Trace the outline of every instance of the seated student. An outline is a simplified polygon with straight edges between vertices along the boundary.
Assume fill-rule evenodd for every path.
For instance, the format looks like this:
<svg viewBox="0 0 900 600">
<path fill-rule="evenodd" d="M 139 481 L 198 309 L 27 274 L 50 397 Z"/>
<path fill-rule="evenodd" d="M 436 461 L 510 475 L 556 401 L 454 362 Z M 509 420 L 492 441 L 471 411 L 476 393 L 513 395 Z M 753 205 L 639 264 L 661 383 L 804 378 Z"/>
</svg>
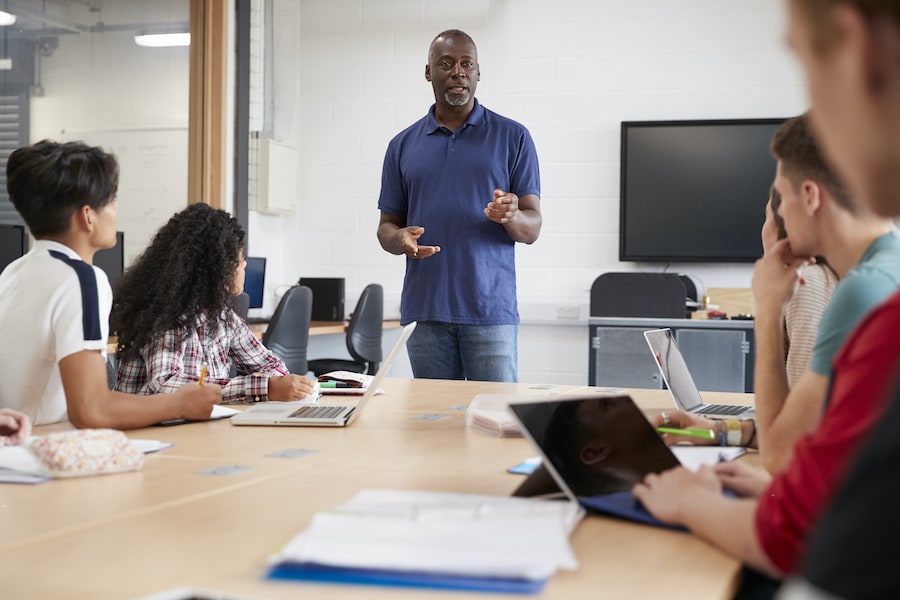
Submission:
<svg viewBox="0 0 900 600">
<path fill-rule="evenodd" d="M 789 387 L 793 387 L 808 368 L 812 358 L 819 324 L 838 282 L 838 277 L 823 256 L 818 256 L 815 263 L 802 267 L 800 274 L 802 284 L 798 286 L 784 308 L 783 320 L 786 358 L 786 373 Z M 788 238 L 784 221 L 778 213 L 782 200 L 781 194 L 773 187 L 766 208 L 766 217 L 761 234 L 764 252 L 771 249 L 779 241 Z"/>
<path fill-rule="evenodd" d="M 896 380 L 895 370 L 900 352 L 900 337 L 897 332 L 900 321 L 900 295 L 896 294 L 864 316 L 834 358 L 823 417 L 813 433 L 800 436 L 785 468 L 774 475 L 741 462 L 724 463 L 692 474 L 681 467 L 647 477 L 633 492 L 651 513 L 661 520 L 683 526 L 765 574 L 778 578 L 796 571 L 806 550 L 807 537 L 815 528 L 859 448 L 883 414 L 886 393 Z M 857 257 L 859 264 L 841 281 L 827 312 L 846 305 L 845 290 L 854 289 L 856 295 L 865 294 L 878 284 L 900 286 L 900 251 L 882 235 L 863 251 L 847 256 L 826 254 L 839 273 L 844 272 L 847 262 Z M 765 257 L 757 264 L 754 281 L 760 276 L 787 289 L 793 285 L 793 270 L 806 260 L 791 253 L 795 239 L 805 241 L 817 230 L 796 226 L 797 207 L 782 207 L 791 244 L 775 254 L 776 260 Z M 771 309 L 784 292 L 765 295 L 763 305 Z M 779 163 L 777 185 L 784 195 L 783 168 Z M 855 208 L 855 215 L 874 214 L 867 205 Z M 721 495 L 721 487 L 736 491 L 739 499 Z M 846 236 L 846 228 L 828 231 L 828 236 Z M 868 190 L 859 189 L 861 198 L 869 199 Z M 809 203 L 803 203 L 799 212 L 809 211 Z"/>
<path fill-rule="evenodd" d="M 21 444 L 24 440 L 28 438 L 31 432 L 31 422 L 29 418 L 26 414 L 12 409 L 4 408 L 0 408 L 0 446 L 14 445 Z"/>
<path fill-rule="evenodd" d="M 108 390 L 106 355 L 111 292 L 105 273 L 90 263 L 96 251 L 114 246 L 116 238 L 118 165 L 114 156 L 79 142 L 59 143 L 46 140 L 14 151 L 7 160 L 7 187 L 11 201 L 36 240 L 29 253 L 7 266 L 0 276 L 0 328 L 6 342 L 0 345 L 0 406 L 24 411 L 37 425 L 68 420 L 77 427 L 138 428 L 171 419 L 206 419 L 221 398 L 219 386 L 189 385 L 151 400 Z"/>
<path fill-rule="evenodd" d="M 188 382 L 197 381 L 205 367 L 207 381 L 221 385 L 224 403 L 301 400 L 314 392 L 316 382 L 302 375 L 289 373 L 284 363 L 261 344 L 246 324 L 229 306 L 230 298 L 242 292 L 244 281 L 244 232 L 237 220 L 224 211 L 200 203 L 192 205 L 174 216 L 157 233 L 146 250 L 123 275 L 116 289 L 113 317 L 119 325 L 117 390 L 138 394 L 152 394 L 176 389 Z M 238 376 L 230 378 L 232 365 L 236 365 Z"/>
<path fill-rule="evenodd" d="M 900 241 L 891 219 L 878 216 L 854 200 L 825 162 L 812 137 L 807 115 L 787 120 L 773 136 L 772 151 L 778 161 L 774 186 L 782 198 L 779 213 L 784 221 L 788 238 L 772 245 L 755 266 L 752 285 L 756 306 L 754 329 L 756 338 L 756 359 L 754 381 L 757 421 L 740 422 L 742 445 L 757 441 L 763 465 L 773 474 L 783 470 L 790 460 L 795 441 L 803 435 L 814 431 L 821 419 L 834 357 L 853 328 L 868 311 L 894 293 L 900 284 Z M 783 309 L 793 295 L 798 279 L 797 270 L 819 255 L 824 256 L 840 279 L 820 322 L 809 367 L 793 386 L 789 387 L 786 369 Z M 678 427 L 714 428 L 723 424 L 683 413 L 667 413 L 654 419 L 655 425 L 667 421 Z M 681 440 L 667 436 L 668 443 Z"/>
<path fill-rule="evenodd" d="M 807 73 L 816 131 L 836 168 L 840 168 L 848 183 L 878 214 L 900 216 L 900 63 L 897 59 L 900 46 L 900 7 L 897 2 L 875 2 L 860 0 L 835 0 L 828 3 L 794 0 L 790 2 L 788 39 Z M 782 598 L 831 598 L 878 599 L 895 597 L 900 586 L 900 572 L 897 568 L 898 552 L 900 489 L 897 467 L 900 457 L 900 387 L 896 378 L 900 368 L 900 293 L 871 314 L 863 327 L 857 330 L 859 359 L 887 352 L 893 360 L 894 381 L 887 409 L 867 439 L 831 505 L 818 524 L 804 561 L 803 577 L 818 590 L 816 594 L 800 589 L 796 595 L 784 593 Z"/>
</svg>

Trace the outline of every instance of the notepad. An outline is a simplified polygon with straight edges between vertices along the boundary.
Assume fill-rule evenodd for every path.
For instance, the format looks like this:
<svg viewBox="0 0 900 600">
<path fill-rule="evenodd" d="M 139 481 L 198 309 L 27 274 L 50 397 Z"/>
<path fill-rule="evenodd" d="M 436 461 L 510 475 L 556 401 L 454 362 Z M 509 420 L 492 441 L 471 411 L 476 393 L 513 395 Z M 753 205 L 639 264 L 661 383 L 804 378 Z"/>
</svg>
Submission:
<svg viewBox="0 0 900 600">
<path fill-rule="evenodd" d="M 308 527 L 271 557 L 269 578 L 361 583 L 387 583 L 457 589 L 472 589 L 515 592 L 536 592 L 557 569 L 576 569 L 577 563 L 568 542 L 569 533 L 585 513 L 577 504 L 566 502 L 552 503 L 520 498 L 416 491 L 362 490 L 346 503 L 316 514 Z"/>
</svg>

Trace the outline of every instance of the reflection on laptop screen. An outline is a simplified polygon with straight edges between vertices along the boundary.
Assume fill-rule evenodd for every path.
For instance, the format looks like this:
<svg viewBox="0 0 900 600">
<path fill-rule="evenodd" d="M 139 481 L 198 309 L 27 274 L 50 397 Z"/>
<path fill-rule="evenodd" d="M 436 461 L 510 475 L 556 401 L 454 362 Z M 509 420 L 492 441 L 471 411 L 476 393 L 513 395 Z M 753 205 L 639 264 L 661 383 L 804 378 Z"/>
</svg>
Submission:
<svg viewBox="0 0 900 600">
<path fill-rule="evenodd" d="M 631 398 L 627 396 L 594 396 L 587 398 L 510 405 L 532 440 L 540 448 L 545 458 L 572 493 L 578 498 L 628 491 L 649 473 L 658 473 L 679 465 L 678 461 Z"/>
<path fill-rule="evenodd" d="M 676 402 L 682 410 L 689 410 L 701 405 L 703 402 L 681 353 L 676 344 L 670 329 L 661 329 L 646 332 L 644 334 L 657 362 L 663 379 L 670 390 Z"/>
<path fill-rule="evenodd" d="M 246 262 L 244 290 L 249 296 L 250 300 L 249 308 L 262 308 L 263 304 L 266 263 L 266 258 L 262 257 L 246 257 Z"/>
</svg>

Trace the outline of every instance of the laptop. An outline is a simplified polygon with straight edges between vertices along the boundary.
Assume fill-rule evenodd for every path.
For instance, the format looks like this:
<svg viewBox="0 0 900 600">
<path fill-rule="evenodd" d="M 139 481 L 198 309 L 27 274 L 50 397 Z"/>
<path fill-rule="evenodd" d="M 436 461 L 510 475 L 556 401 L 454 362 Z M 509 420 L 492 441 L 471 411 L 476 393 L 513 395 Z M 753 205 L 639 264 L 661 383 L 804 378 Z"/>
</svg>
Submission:
<svg viewBox="0 0 900 600">
<path fill-rule="evenodd" d="M 278 402 L 258 403 L 231 418 L 231 424 L 237 425 L 292 426 L 310 426 L 343 427 L 348 426 L 358 419 L 367 404 L 376 393 L 382 381 L 386 376 L 417 323 L 413 322 L 404 327 L 400 335 L 369 385 L 365 393 L 356 404 L 334 403 L 319 403 L 312 405 L 301 405 Z"/>
<path fill-rule="evenodd" d="M 671 394 L 677 408 L 687 412 L 714 419 L 734 418 L 741 419 L 749 419 L 755 417 L 755 407 L 746 405 L 710 404 L 704 403 L 670 329 L 669 328 L 644 331 L 644 336 L 649 346 L 661 375 Z"/>
<path fill-rule="evenodd" d="M 587 508 L 644 523 L 670 527 L 657 520 L 636 501 L 631 493 L 632 487 L 650 473 L 660 473 L 681 464 L 629 395 L 588 396 L 515 404 L 510 404 L 510 408 L 525 435 L 543 458 L 542 465 L 514 492 L 513 496 L 564 497 Z"/>
</svg>

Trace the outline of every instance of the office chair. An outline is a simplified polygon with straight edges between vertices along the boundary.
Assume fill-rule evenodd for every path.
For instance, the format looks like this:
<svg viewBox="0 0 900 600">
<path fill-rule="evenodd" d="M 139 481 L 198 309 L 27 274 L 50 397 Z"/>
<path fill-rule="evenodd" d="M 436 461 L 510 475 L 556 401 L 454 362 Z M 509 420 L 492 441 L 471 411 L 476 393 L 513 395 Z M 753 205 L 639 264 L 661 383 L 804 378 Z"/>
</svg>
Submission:
<svg viewBox="0 0 900 600">
<path fill-rule="evenodd" d="M 312 304 L 312 291 L 306 286 L 293 286 L 283 295 L 272 317 L 262 340 L 264 345 L 277 356 L 283 360 L 291 373 L 300 375 L 304 375 L 308 372 L 307 353 Z"/>
<path fill-rule="evenodd" d="M 317 359 L 309 361 L 309 368 L 317 377 L 325 373 L 341 370 L 374 375 L 377 371 L 382 358 L 383 306 L 383 287 L 378 284 L 369 284 L 363 291 L 350 318 L 346 333 L 346 347 L 353 360 L 327 358 Z"/>
<path fill-rule="evenodd" d="M 246 322 L 248 314 L 250 302 L 250 297 L 248 293 L 244 292 L 233 297 L 230 302 L 230 306 L 239 317 Z"/>
<path fill-rule="evenodd" d="M 591 287 L 590 300 L 590 315 L 605 317 L 646 317 L 687 319 L 685 286 L 679 275 L 672 273 L 615 272 L 608 272 L 597 277 Z"/>
</svg>

